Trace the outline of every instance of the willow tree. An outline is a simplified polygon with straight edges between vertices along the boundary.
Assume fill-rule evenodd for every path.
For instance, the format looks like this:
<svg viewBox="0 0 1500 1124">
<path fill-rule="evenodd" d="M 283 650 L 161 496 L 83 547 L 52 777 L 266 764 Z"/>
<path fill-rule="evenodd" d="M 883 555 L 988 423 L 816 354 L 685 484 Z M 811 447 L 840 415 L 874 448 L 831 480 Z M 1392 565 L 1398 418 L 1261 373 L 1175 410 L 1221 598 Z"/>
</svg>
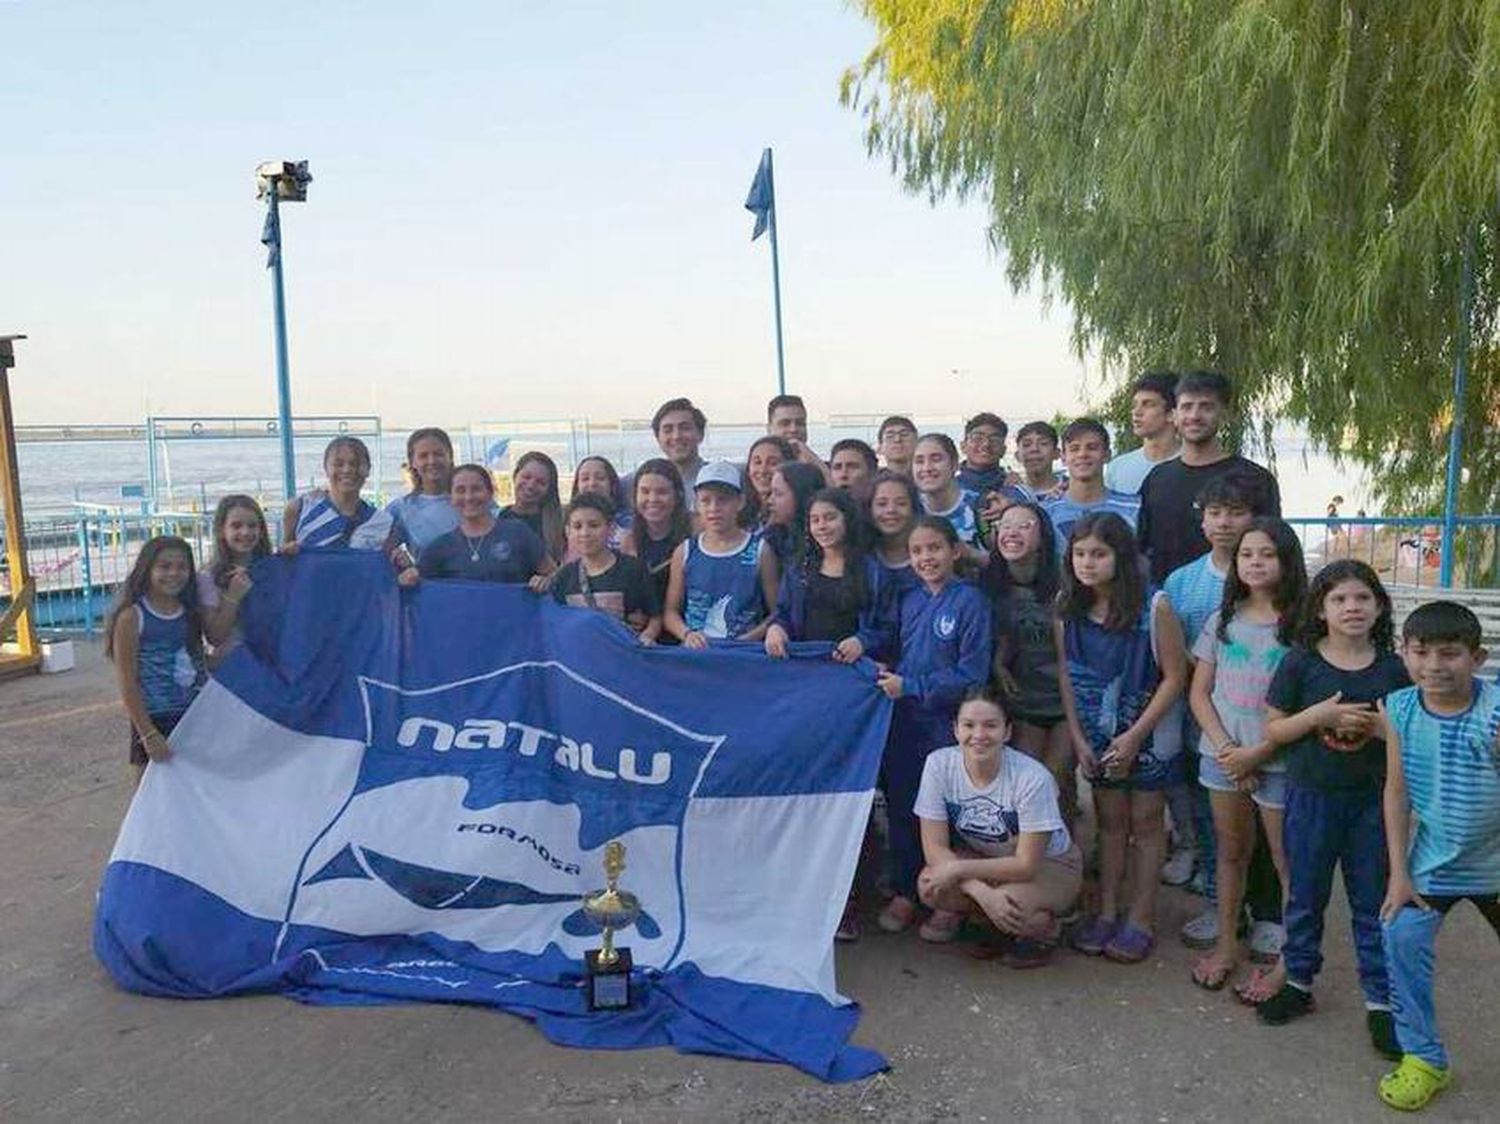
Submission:
<svg viewBox="0 0 1500 1124">
<path fill-rule="evenodd" d="M 991 237 L 1016 289 L 1035 283 L 1072 309 L 1075 346 L 1099 353 L 1114 390 L 1143 366 L 1212 364 L 1235 375 L 1245 402 L 1263 422 L 1284 417 L 1302 422 L 1322 446 L 1375 468 L 1375 485 L 1392 504 L 1430 504 L 1442 490 L 1442 455 L 1453 416 L 1451 387 L 1461 307 L 1473 336 L 1464 509 L 1494 511 L 1500 494 L 1500 355 L 1495 347 L 1497 175 L 1500 170 L 1500 0 L 1173 0 L 860 0 L 878 38 L 867 58 L 844 75 L 843 101 L 863 113 L 867 143 L 916 193 L 988 200 Z M 1462 299 L 1465 254 L 1473 265 L 1473 300 Z"/>
</svg>

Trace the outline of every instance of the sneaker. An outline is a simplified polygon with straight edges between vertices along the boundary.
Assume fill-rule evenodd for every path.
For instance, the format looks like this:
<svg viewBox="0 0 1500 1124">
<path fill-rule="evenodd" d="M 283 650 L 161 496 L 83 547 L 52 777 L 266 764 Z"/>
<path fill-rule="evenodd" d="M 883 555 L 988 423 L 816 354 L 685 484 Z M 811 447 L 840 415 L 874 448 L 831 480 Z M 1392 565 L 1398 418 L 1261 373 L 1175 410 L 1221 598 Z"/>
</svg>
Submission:
<svg viewBox="0 0 1500 1124">
<path fill-rule="evenodd" d="M 1183 924 L 1180 932 L 1181 940 L 1187 947 L 1198 950 L 1207 950 L 1217 945 L 1219 933 L 1218 911 L 1216 903 L 1209 903 L 1203 911 Z"/>
<path fill-rule="evenodd" d="M 1312 994 L 1287 982 L 1274 995 L 1257 1005 L 1257 1014 L 1262 1022 L 1272 1026 L 1282 1025 L 1298 1017 L 1311 1013 L 1316 1008 Z"/>
<path fill-rule="evenodd" d="M 1186 885 L 1192 880 L 1196 868 L 1197 856 L 1195 849 L 1185 847 L 1174 851 L 1163 867 L 1161 873 L 1161 882 L 1169 886 L 1178 887 Z"/>
<path fill-rule="evenodd" d="M 1074 949 L 1086 955 L 1097 956 L 1103 954 L 1114 935 L 1116 927 L 1115 921 L 1097 916 L 1090 916 L 1080 923 L 1072 938 Z"/>
<path fill-rule="evenodd" d="M 835 941 L 847 943 L 857 941 L 860 935 L 860 926 L 852 897 L 846 905 L 835 933 Z"/>
<path fill-rule="evenodd" d="M 1367 1027 L 1372 1045 L 1377 1053 L 1390 1060 L 1399 1061 L 1403 1058 L 1403 1052 L 1397 1040 L 1393 1013 L 1388 1009 L 1375 1008 L 1368 1009 L 1366 1015 Z"/>
<path fill-rule="evenodd" d="M 878 915 L 877 923 L 882 930 L 889 933 L 900 933 L 916 922 L 918 914 L 916 905 L 903 896 L 897 896 L 892 898 Z"/>
<path fill-rule="evenodd" d="M 1248 944 L 1252 960 L 1263 963 L 1270 963 L 1279 958 L 1285 938 L 1285 929 L 1281 924 L 1265 921 L 1254 921 L 1251 927 Z"/>
<path fill-rule="evenodd" d="M 919 926 L 918 935 L 922 940 L 931 943 L 949 943 L 955 939 L 965 920 L 965 914 L 955 911 L 937 909 Z"/>
</svg>

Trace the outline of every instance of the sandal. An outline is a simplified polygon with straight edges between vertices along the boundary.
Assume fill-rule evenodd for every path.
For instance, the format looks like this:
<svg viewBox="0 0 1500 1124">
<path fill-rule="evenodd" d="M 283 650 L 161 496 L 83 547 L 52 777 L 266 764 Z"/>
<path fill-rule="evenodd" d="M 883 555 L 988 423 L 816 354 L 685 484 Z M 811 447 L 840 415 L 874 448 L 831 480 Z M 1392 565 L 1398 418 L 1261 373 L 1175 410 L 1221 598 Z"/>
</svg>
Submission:
<svg viewBox="0 0 1500 1124">
<path fill-rule="evenodd" d="M 1216 992 L 1224 989 L 1234 970 L 1234 965 L 1230 962 L 1218 957 L 1213 953 L 1196 959 L 1192 969 L 1192 980 L 1195 985 L 1205 990 Z"/>
<path fill-rule="evenodd" d="M 931 943 L 950 943 L 956 938 L 967 916 L 962 912 L 938 909 L 933 912 L 927 920 L 922 923 L 918 930 L 918 936 L 924 941 Z"/>
<path fill-rule="evenodd" d="M 1115 921 L 1097 916 L 1089 916 L 1079 924 L 1072 937 L 1073 947 L 1078 951 L 1086 955 L 1094 956 L 1102 954 L 1114 936 L 1116 926 Z"/>
<path fill-rule="evenodd" d="M 889 933 L 900 933 L 916 922 L 918 914 L 916 905 L 909 899 L 897 894 L 882 910 L 876 919 L 880 929 Z"/>
<path fill-rule="evenodd" d="M 1265 1002 L 1280 991 L 1283 985 L 1275 980 L 1279 966 L 1255 967 L 1247 976 L 1235 985 L 1234 992 L 1237 1000 L 1244 1005 L 1253 1007 Z"/>
<path fill-rule="evenodd" d="M 1154 938 L 1152 934 L 1128 923 L 1123 923 L 1104 949 L 1104 955 L 1109 959 L 1118 963 L 1138 963 L 1147 959 L 1154 946 Z"/>
<path fill-rule="evenodd" d="M 1422 1109 L 1440 1092 L 1448 1087 L 1452 1080 L 1451 1069 L 1440 1069 L 1414 1055 L 1406 1054 L 1396 1069 L 1381 1078 L 1378 1088 L 1379 1098 L 1388 1106 L 1401 1111 L 1416 1111 Z"/>
</svg>

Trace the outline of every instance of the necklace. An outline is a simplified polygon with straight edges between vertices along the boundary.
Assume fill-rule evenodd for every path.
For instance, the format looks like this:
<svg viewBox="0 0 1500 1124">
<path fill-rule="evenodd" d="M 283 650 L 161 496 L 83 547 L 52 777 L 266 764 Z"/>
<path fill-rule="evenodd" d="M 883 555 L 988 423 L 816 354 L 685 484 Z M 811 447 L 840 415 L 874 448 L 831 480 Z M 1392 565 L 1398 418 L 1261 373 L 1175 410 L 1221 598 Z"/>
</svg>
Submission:
<svg viewBox="0 0 1500 1124">
<path fill-rule="evenodd" d="M 480 559 L 481 548 L 490 532 L 487 531 L 476 538 L 471 537 L 465 532 L 461 532 L 468 546 L 469 554 L 471 561 L 477 563 Z"/>
</svg>

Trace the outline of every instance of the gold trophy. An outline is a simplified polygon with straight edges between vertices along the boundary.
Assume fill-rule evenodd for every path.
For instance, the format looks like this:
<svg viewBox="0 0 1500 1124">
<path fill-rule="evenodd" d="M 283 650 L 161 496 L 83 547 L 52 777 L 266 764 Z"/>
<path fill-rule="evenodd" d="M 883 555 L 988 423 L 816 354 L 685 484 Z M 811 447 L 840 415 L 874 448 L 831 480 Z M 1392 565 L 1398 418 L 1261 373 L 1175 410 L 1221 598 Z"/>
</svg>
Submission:
<svg viewBox="0 0 1500 1124">
<path fill-rule="evenodd" d="M 632 956 L 629 947 L 615 948 L 614 931 L 631 926 L 642 911 L 636 895 L 617 889 L 617 883 L 625 867 L 625 847 L 617 840 L 607 843 L 604 852 L 603 865 L 607 886 L 588 895 L 582 901 L 583 913 L 602 928 L 602 947 L 585 951 L 588 988 L 588 1006 L 591 1011 L 626 1009 L 632 1002 L 631 983 Z"/>
</svg>

